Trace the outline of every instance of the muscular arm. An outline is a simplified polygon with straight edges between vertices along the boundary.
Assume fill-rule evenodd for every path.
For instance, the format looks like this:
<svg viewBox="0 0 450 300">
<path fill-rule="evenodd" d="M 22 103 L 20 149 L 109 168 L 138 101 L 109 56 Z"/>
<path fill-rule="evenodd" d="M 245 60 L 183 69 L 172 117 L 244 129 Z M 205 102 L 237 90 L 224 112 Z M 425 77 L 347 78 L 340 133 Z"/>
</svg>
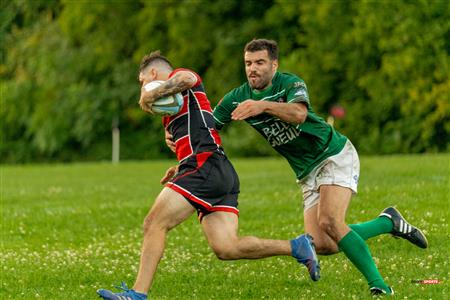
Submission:
<svg viewBox="0 0 450 300">
<path fill-rule="evenodd" d="M 172 77 L 166 81 L 158 87 L 147 92 L 143 87 L 141 93 L 141 97 L 139 102 L 142 107 L 142 104 L 151 104 L 157 99 L 178 93 L 188 89 L 192 87 L 197 83 L 197 79 L 193 73 L 186 71 L 179 71 Z"/>
<path fill-rule="evenodd" d="M 281 103 L 266 101 L 257 101 L 249 99 L 239 104 L 239 105 L 232 113 L 232 120 L 244 120 L 250 117 L 263 113 L 267 113 L 276 117 L 288 123 L 295 124 L 302 124 L 306 119 L 308 111 L 306 104 L 302 103 Z"/>
</svg>

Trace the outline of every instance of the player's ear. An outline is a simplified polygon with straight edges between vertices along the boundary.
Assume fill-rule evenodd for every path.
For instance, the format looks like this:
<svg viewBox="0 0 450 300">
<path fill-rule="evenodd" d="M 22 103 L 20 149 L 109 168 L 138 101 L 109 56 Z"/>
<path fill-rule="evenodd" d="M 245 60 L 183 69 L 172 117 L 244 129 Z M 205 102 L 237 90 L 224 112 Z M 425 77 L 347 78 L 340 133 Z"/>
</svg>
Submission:
<svg viewBox="0 0 450 300">
<path fill-rule="evenodd" d="M 152 68 L 148 71 L 150 72 L 151 80 L 152 81 L 156 80 L 158 75 L 158 70 L 156 68 Z"/>
<path fill-rule="evenodd" d="M 272 71 L 275 72 L 277 70 L 278 66 L 278 60 L 276 59 L 272 61 Z"/>
</svg>

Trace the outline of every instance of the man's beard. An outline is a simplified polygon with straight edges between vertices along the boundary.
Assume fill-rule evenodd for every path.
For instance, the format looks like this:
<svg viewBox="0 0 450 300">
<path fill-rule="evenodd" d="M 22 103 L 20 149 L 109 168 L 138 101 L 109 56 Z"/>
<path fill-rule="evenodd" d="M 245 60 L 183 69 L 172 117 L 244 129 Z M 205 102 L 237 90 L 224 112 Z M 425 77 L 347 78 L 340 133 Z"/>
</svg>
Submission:
<svg viewBox="0 0 450 300">
<path fill-rule="evenodd" d="M 259 76 L 258 75 L 256 82 L 253 84 L 251 79 L 249 78 L 248 77 L 248 81 L 252 89 L 261 90 L 265 89 L 268 85 L 270 81 L 271 80 L 266 80 L 263 78 Z"/>
</svg>

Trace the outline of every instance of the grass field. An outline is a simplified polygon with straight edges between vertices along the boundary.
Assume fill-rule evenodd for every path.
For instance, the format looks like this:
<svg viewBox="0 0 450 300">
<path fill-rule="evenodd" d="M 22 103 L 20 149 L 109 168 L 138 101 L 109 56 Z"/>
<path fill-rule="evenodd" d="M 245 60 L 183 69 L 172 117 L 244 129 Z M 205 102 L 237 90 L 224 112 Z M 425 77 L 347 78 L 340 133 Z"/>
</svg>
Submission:
<svg viewBox="0 0 450 300">
<path fill-rule="evenodd" d="M 172 161 L 128 162 L 114 166 L 107 163 L 95 163 L 60 165 L 1 166 L 1 276 L 0 299 L 96 299 L 95 289 L 109 288 L 123 280 L 132 286 L 137 268 L 141 239 L 141 223 L 160 189 L 159 178 Z M 408 220 L 425 230 L 431 247 L 425 250 L 414 247 L 404 240 L 398 240 L 386 235 L 367 241 L 383 276 L 396 292 L 395 299 L 444 299 L 448 298 L 449 260 L 449 177 L 450 155 L 413 156 L 362 157 L 359 193 L 352 201 L 347 216 L 348 224 L 371 219 L 387 206 L 396 204 Z M 209 249 L 196 218 L 193 217 L 169 233 L 166 252 L 156 276 L 150 299 L 370 299 L 365 280 L 342 254 L 320 257 L 322 266 L 322 278 L 317 284 L 309 280 L 306 269 L 302 268 L 290 257 L 280 257 L 254 261 L 219 261 Z M 287 163 L 280 159 L 233 159 L 241 179 L 240 216 L 240 234 L 270 238 L 290 239 L 303 231 L 303 222 L 300 193 Z M 426 285 L 410 282 L 423 279 L 439 279 L 441 284 Z"/>
</svg>

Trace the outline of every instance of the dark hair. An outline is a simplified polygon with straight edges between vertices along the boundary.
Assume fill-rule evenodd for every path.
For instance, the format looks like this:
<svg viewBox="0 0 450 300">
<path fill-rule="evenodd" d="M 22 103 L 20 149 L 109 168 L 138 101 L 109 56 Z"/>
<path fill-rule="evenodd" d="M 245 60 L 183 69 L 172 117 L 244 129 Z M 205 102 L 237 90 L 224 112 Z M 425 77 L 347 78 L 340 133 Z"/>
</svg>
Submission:
<svg viewBox="0 0 450 300">
<path fill-rule="evenodd" d="M 244 49 L 244 52 L 254 52 L 263 50 L 267 50 L 269 57 L 269 58 L 273 60 L 278 59 L 278 47 L 277 42 L 273 40 L 261 39 L 253 39 L 253 40 L 247 43 Z"/>
<path fill-rule="evenodd" d="M 162 56 L 159 50 L 152 52 L 149 54 L 144 56 L 141 62 L 139 70 L 141 72 L 148 66 L 155 62 L 164 64 L 171 69 L 173 69 L 173 68 L 170 62 L 166 57 Z"/>
</svg>

